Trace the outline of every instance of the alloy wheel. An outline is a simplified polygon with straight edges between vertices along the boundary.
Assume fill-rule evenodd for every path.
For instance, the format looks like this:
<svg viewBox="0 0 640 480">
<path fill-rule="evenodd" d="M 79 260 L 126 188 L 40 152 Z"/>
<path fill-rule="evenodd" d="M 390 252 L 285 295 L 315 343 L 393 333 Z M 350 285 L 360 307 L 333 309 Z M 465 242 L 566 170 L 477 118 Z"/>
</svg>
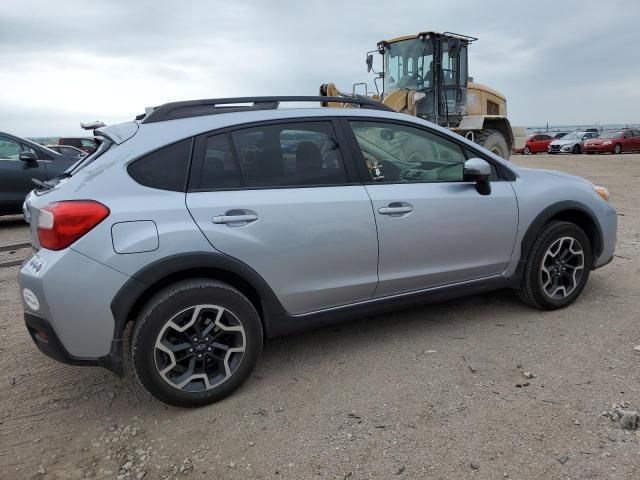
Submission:
<svg viewBox="0 0 640 480">
<path fill-rule="evenodd" d="M 572 237 L 561 237 L 552 243 L 547 250 L 543 258 L 540 273 L 540 280 L 542 289 L 549 298 L 557 300 L 565 298 L 573 292 L 579 284 L 584 271 L 584 251 L 582 246 L 579 241 Z"/>
<path fill-rule="evenodd" d="M 246 346 L 245 330 L 236 316 L 229 310 L 217 305 L 197 305 L 185 309 L 177 313 L 163 326 L 156 339 L 154 352 L 156 369 L 162 378 L 172 387 L 189 392 L 199 392 L 211 389 L 221 384 L 232 376 L 242 361 Z"/>
</svg>

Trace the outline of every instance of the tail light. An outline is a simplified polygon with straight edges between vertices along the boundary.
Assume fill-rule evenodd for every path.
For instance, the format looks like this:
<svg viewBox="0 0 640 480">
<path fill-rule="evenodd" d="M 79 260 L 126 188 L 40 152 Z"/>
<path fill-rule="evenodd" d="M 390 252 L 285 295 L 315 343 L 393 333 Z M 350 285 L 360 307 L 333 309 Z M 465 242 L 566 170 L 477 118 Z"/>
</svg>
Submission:
<svg viewBox="0 0 640 480">
<path fill-rule="evenodd" d="M 96 201 L 87 200 L 53 202 L 39 211 L 37 228 L 40 245 L 44 248 L 51 250 L 61 250 L 69 246 L 90 231 L 109 215 L 110 211 L 106 206 Z"/>
</svg>

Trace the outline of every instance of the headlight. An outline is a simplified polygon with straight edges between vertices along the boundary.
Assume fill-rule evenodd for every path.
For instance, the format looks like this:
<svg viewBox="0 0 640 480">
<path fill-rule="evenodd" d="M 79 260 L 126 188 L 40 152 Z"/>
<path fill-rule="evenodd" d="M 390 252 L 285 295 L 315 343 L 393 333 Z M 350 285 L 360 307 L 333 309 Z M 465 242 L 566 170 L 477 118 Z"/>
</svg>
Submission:
<svg viewBox="0 0 640 480">
<path fill-rule="evenodd" d="M 571 145 L 567 144 L 566 144 L 562 146 L 561 149 L 562 150 L 568 149 L 567 150 L 571 148 Z"/>
<path fill-rule="evenodd" d="M 606 141 L 601 144 L 603 145 L 611 145 L 612 143 L 612 141 Z"/>
<path fill-rule="evenodd" d="M 609 201 L 610 197 L 610 194 L 608 189 L 604 187 L 596 185 L 592 185 L 594 190 L 600 197 L 606 201 Z"/>
</svg>

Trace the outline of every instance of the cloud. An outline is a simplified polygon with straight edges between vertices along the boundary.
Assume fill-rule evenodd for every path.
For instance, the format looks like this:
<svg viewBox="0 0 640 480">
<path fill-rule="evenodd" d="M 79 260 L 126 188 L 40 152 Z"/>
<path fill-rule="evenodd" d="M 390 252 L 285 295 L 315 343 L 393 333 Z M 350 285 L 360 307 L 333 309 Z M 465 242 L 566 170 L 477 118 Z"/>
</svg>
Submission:
<svg viewBox="0 0 640 480">
<path fill-rule="evenodd" d="M 633 55 L 640 2 L 621 0 L 616 8 L 570 0 L 561 2 L 539 1 L 535 5 L 509 1 L 384 1 L 256 1 L 138 1 L 82 2 L 67 0 L 46 3 L 27 0 L 4 0 L 0 28 L 0 129 L 26 136 L 80 134 L 79 121 L 98 119 L 125 122 L 148 106 L 181 99 L 247 95 L 314 95 L 322 82 L 334 81 L 342 90 L 350 90 L 353 83 L 367 80 L 372 90 L 372 75 L 366 74 L 364 56 L 381 39 L 425 30 L 456 31 L 479 37 L 470 50 L 470 74 L 478 81 L 505 93 L 512 124 L 611 122 L 637 122 L 637 88 L 634 84 L 640 69 Z"/>
</svg>

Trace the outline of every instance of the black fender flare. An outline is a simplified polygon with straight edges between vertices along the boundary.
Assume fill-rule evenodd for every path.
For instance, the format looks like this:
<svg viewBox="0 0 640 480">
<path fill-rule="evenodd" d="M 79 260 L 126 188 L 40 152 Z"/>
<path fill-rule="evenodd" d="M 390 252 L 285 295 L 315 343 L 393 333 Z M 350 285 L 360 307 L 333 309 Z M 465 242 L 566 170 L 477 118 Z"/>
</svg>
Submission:
<svg viewBox="0 0 640 480">
<path fill-rule="evenodd" d="M 192 271 L 197 275 L 199 271 L 206 275 L 206 271 L 222 271 L 233 275 L 249 285 L 258 294 L 261 304 L 258 306 L 262 312 L 262 319 L 266 337 L 271 329 L 271 319 L 287 313 L 273 291 L 262 277 L 254 270 L 244 263 L 228 255 L 217 252 L 191 252 L 182 254 L 175 254 L 153 262 L 137 272 L 122 286 L 111 302 L 110 306 L 114 319 L 114 341 L 122 341 L 124 329 L 139 301 L 144 301 L 147 293 L 157 284 L 182 272 Z"/>
<path fill-rule="evenodd" d="M 601 227 L 594 212 L 586 205 L 576 201 L 567 200 L 554 203 L 547 207 L 535 217 L 529 226 L 521 241 L 520 259 L 516 270 L 515 277 L 521 280 L 529 253 L 541 229 L 548 221 L 562 213 L 579 212 L 584 218 L 588 218 L 593 226 L 594 231 L 590 232 L 585 232 L 589 237 L 593 239 L 593 260 L 602 253 L 603 235 Z M 581 222 L 576 221 L 575 223 L 579 225 Z M 570 221 L 570 219 L 564 218 L 562 219 Z"/>
</svg>

